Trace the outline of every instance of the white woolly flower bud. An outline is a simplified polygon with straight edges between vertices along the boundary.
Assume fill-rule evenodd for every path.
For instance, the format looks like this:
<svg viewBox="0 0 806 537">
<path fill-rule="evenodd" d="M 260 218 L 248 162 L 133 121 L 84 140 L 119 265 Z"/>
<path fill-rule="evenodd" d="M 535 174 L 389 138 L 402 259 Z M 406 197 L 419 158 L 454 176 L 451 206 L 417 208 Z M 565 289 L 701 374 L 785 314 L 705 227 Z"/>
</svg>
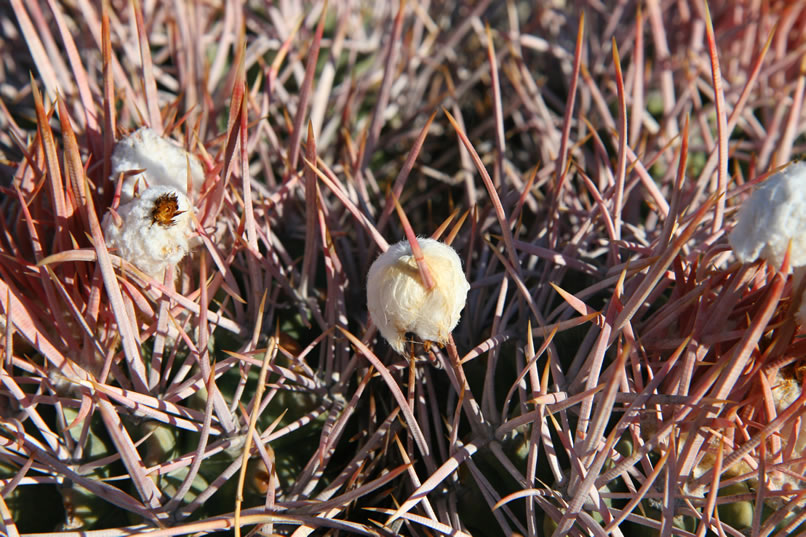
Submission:
<svg viewBox="0 0 806 537">
<path fill-rule="evenodd" d="M 791 164 L 762 183 L 744 203 L 737 215 L 737 223 L 728 238 L 737 257 L 744 263 L 755 261 L 759 257 L 763 258 L 776 269 L 780 268 L 788 249 L 790 270 L 794 272 L 792 286 L 795 291 L 801 294 L 795 315 L 797 322 L 806 326 L 806 295 L 803 291 L 806 284 L 806 161 Z"/>
<path fill-rule="evenodd" d="M 778 269 L 781 265 L 791 240 L 790 265 L 796 267 L 806 265 L 806 162 L 798 162 L 791 165 L 764 181 L 744 203 L 738 213 L 736 226 L 728 237 L 733 250 L 741 262 L 745 263 L 754 261 L 760 256 Z"/>
<path fill-rule="evenodd" d="M 117 181 L 119 173 L 142 169 L 146 172 L 127 176 L 124 180 L 121 191 L 121 204 L 127 203 L 134 198 L 135 184 L 140 191 L 147 187 L 162 186 L 172 187 L 180 192 L 187 194 L 188 163 L 193 184 L 193 193 L 197 195 L 204 180 L 204 171 L 198 158 L 184 150 L 179 144 L 172 140 L 161 136 L 151 128 L 142 127 L 116 143 L 111 159 L 111 180 Z"/>
<path fill-rule="evenodd" d="M 189 251 L 189 238 L 193 235 L 192 210 L 188 198 L 178 189 L 165 186 L 155 186 L 142 191 L 139 197 L 119 207 L 117 211 L 120 218 L 116 219 L 108 214 L 104 221 L 104 235 L 108 248 L 117 248 L 117 254 L 153 277 L 159 278 L 167 266 L 178 264 Z"/>
<path fill-rule="evenodd" d="M 404 240 L 393 245 L 376 259 L 369 269 L 367 287 L 368 308 L 372 319 L 382 335 L 398 353 L 404 354 L 405 333 L 412 332 L 423 340 L 444 344 L 459 321 L 470 286 L 463 273 L 460 259 L 453 248 L 436 240 L 419 238 L 418 242 L 435 283 L 434 288 L 429 291 L 423 284 L 417 264 L 408 241 Z"/>
</svg>

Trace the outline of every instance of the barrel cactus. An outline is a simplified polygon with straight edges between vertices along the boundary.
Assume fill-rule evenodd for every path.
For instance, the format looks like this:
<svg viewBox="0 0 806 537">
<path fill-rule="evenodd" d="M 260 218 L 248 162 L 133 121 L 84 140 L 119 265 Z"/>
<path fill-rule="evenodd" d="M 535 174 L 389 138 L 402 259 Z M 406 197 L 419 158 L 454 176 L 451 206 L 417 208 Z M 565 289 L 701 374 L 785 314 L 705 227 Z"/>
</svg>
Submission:
<svg viewBox="0 0 806 537">
<path fill-rule="evenodd" d="M 796 171 L 806 132 L 802 56 L 805 7 L 797 2 L 458 2 L 258 2 L 129 1 L 11 2 L 0 7 L 0 529 L 4 535 L 260 534 L 267 535 L 626 535 L 793 535 L 806 530 L 803 270 L 799 270 L 797 216 L 746 209 Z M 781 231 L 775 238 L 747 246 L 764 231 Z"/>
</svg>

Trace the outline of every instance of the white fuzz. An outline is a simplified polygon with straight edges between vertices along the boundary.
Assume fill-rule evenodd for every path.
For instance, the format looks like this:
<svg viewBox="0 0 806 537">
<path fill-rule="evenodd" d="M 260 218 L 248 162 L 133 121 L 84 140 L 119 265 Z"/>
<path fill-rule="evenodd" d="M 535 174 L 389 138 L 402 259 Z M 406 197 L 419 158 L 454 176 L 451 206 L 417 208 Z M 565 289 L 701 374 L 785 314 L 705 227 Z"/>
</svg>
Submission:
<svg viewBox="0 0 806 537">
<path fill-rule="evenodd" d="M 744 263 L 754 261 L 760 256 L 776 268 L 780 268 L 790 241 L 792 241 L 790 263 L 793 268 L 806 264 L 806 162 L 799 162 L 790 165 L 780 172 L 767 179 L 742 206 L 738 213 L 736 226 L 729 235 L 729 241 L 738 259 Z"/>
<path fill-rule="evenodd" d="M 204 172 L 198 157 L 187 152 L 175 141 L 162 137 L 153 129 L 142 127 L 116 143 L 111 159 L 111 180 L 116 182 L 120 173 L 132 170 L 145 169 L 144 173 L 127 176 L 123 183 L 121 191 L 121 204 L 127 203 L 134 198 L 135 184 L 140 192 L 148 186 L 152 187 L 161 185 L 171 187 L 183 193 L 187 193 L 188 162 L 193 183 L 193 192 L 197 194 L 204 180 Z"/>
<path fill-rule="evenodd" d="M 117 254 L 158 280 L 167 266 L 178 264 L 189 251 L 189 238 L 193 235 L 192 210 L 188 198 L 178 189 L 165 186 L 154 186 L 141 191 L 141 196 L 121 206 L 117 211 L 120 221 L 108 214 L 104 220 L 104 235 L 108 248 L 117 248 Z"/>
<path fill-rule="evenodd" d="M 800 397 L 802 392 L 801 383 L 798 379 L 796 374 L 792 374 L 782 375 L 780 369 L 770 381 L 772 390 L 773 400 L 777 414 L 781 414 L 793 404 Z M 801 416 L 799 423 L 799 428 L 796 441 L 794 428 L 796 421 L 790 421 L 784 427 L 785 433 L 783 437 L 795 442 L 792 453 L 794 458 L 798 458 L 806 456 L 806 420 Z"/>
<path fill-rule="evenodd" d="M 463 273 L 460 259 L 453 248 L 436 240 L 419 238 L 418 242 L 435 283 L 435 287 L 431 291 L 427 291 L 421 280 L 417 265 L 408 242 L 404 240 L 393 245 L 376 259 L 369 269 L 367 287 L 367 297 L 369 314 L 383 336 L 398 353 L 404 354 L 405 333 L 412 332 L 422 340 L 444 344 L 459 321 L 470 286 Z"/>
</svg>

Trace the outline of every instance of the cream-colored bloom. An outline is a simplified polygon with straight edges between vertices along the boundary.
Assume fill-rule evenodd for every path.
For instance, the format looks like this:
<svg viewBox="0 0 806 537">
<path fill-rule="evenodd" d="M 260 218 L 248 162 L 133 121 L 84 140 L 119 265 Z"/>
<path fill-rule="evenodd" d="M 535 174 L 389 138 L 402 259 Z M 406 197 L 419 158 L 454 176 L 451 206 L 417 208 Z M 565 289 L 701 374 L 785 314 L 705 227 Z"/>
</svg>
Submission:
<svg viewBox="0 0 806 537">
<path fill-rule="evenodd" d="M 108 247 L 116 249 L 119 256 L 132 263 L 152 277 L 160 278 L 166 266 L 178 264 L 189 251 L 189 240 L 193 233 L 192 208 L 188 199 L 180 190 L 166 186 L 154 186 L 141 191 L 141 196 L 121 206 L 117 211 L 120 218 L 116 219 L 108 214 L 104 221 L 104 235 Z"/>
<path fill-rule="evenodd" d="M 423 284 L 409 242 L 404 240 L 393 245 L 376 259 L 368 273 L 367 292 L 368 308 L 372 319 L 383 336 L 397 352 L 403 354 L 406 332 L 412 332 L 422 340 L 444 344 L 459 321 L 470 286 L 465 278 L 458 255 L 450 246 L 432 239 L 419 238 L 418 242 L 435 283 L 435 287 L 429 291 Z"/>
<path fill-rule="evenodd" d="M 135 184 L 140 192 L 147 187 L 162 186 L 172 187 L 181 192 L 187 194 L 188 163 L 193 184 L 193 193 L 197 195 L 204 180 L 204 173 L 201 163 L 197 157 L 187 152 L 173 140 L 161 136 L 151 128 L 142 127 L 116 143 L 111 159 L 111 180 L 116 182 L 120 173 L 143 169 L 143 173 L 126 176 L 121 191 L 121 204 L 127 203 L 134 198 Z"/>
</svg>

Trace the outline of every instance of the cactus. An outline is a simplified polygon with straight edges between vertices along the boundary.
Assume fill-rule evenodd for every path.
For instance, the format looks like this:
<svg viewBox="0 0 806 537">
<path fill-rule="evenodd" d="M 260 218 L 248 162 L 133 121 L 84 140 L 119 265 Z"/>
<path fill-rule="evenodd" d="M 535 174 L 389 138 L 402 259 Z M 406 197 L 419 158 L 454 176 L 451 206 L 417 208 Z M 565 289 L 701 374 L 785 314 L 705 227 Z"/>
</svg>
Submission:
<svg viewBox="0 0 806 537">
<path fill-rule="evenodd" d="M 5 535 L 147 534 L 384 535 L 793 535 L 806 530 L 806 418 L 802 332 L 803 278 L 781 240 L 774 260 L 734 254 L 738 207 L 804 150 L 803 2 L 720 2 L 457 2 L 28 2 L 13 0 L 0 8 L 0 481 L 0 531 Z M 404 271 L 425 294 L 442 276 L 415 245 L 432 240 L 450 245 L 458 298 L 433 334 L 416 323 L 377 326 L 389 297 L 367 309 L 367 274 L 374 261 L 396 242 L 416 260 Z M 144 257 L 158 231 L 173 256 Z M 118 237 L 124 224 L 144 231 L 136 249 Z M 434 316 L 408 307 L 405 318 Z"/>
</svg>

